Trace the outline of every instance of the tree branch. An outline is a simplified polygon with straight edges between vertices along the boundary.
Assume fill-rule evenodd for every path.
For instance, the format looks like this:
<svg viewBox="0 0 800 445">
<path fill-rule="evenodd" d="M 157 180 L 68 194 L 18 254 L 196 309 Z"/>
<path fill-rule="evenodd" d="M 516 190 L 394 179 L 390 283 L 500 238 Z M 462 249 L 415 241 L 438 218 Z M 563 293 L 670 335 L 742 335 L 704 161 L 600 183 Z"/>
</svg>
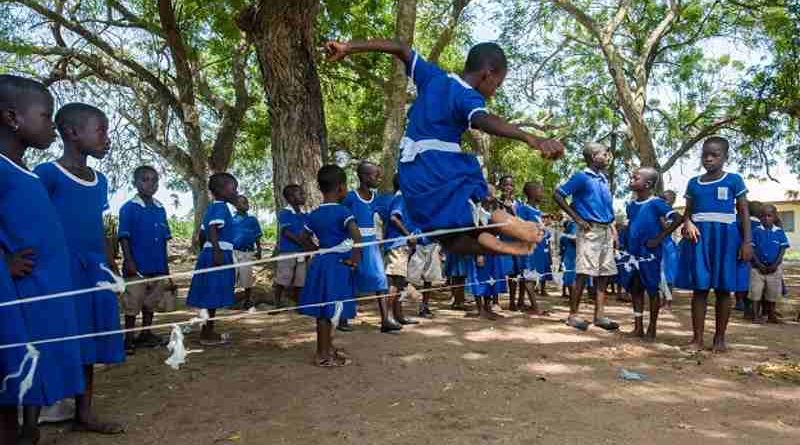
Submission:
<svg viewBox="0 0 800 445">
<path fill-rule="evenodd" d="M 449 16 L 447 23 L 435 42 L 428 56 L 428 60 L 432 63 L 437 63 L 441 55 L 452 40 L 455 30 L 457 27 L 462 14 L 465 8 L 467 7 L 471 0 L 454 0 L 452 4 L 451 14 Z"/>
<path fill-rule="evenodd" d="M 605 35 L 612 36 L 625 19 L 629 11 L 632 1 L 630 0 L 620 0 L 618 8 L 616 13 L 614 17 L 607 23 L 602 32 Z"/>
<path fill-rule="evenodd" d="M 665 163 L 659 166 L 659 172 L 664 173 L 673 167 L 675 163 L 699 142 L 703 139 L 716 133 L 721 129 L 727 127 L 734 122 L 735 122 L 738 116 L 732 116 L 714 122 L 701 129 L 691 137 L 683 142 L 677 151 L 676 151 L 669 157 Z"/>
<path fill-rule="evenodd" d="M 637 84 L 641 87 L 647 85 L 648 76 L 649 72 L 647 67 L 651 65 L 651 60 L 654 56 L 655 50 L 675 20 L 679 17 L 680 11 L 680 5 L 678 0 L 669 0 L 668 9 L 667 13 L 655 28 L 650 33 L 644 43 L 640 57 L 635 66 L 635 73 Z"/>
</svg>

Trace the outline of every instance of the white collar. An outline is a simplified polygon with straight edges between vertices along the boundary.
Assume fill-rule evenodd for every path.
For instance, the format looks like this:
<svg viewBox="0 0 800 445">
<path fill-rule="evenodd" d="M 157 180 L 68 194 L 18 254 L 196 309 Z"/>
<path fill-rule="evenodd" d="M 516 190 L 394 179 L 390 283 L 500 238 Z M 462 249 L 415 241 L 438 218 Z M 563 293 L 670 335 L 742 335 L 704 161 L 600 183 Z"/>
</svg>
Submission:
<svg viewBox="0 0 800 445">
<path fill-rule="evenodd" d="M 773 224 L 772 229 L 770 229 L 772 232 L 776 232 L 782 230 L 782 229 L 778 227 L 779 226 Z M 764 227 L 763 224 L 762 227 Z"/>
<path fill-rule="evenodd" d="M 24 168 L 12 161 L 8 158 L 2 154 L 0 154 L 0 158 L 4 159 L 6 161 L 15 168 L 21 172 L 29 176 L 39 179 L 38 175 Z"/>
<path fill-rule="evenodd" d="M 293 214 L 303 213 L 301 208 L 300 212 L 296 212 L 292 206 L 290 205 L 288 205 L 283 209 Z"/>
<path fill-rule="evenodd" d="M 97 185 L 99 180 L 99 173 L 94 170 L 90 168 L 92 170 L 94 178 L 93 181 L 87 181 L 75 175 L 56 161 L 50 162 L 68 178 L 74 182 L 86 187 L 93 187 Z"/>
<path fill-rule="evenodd" d="M 584 169 L 584 173 L 585 173 L 592 176 L 599 177 L 605 180 L 607 180 L 607 179 L 604 173 L 600 172 L 596 172 L 590 168 L 588 167 Z"/>
<path fill-rule="evenodd" d="M 341 204 L 337 203 L 321 203 L 318 207 L 334 206 L 339 205 Z"/>
<path fill-rule="evenodd" d="M 402 196 L 402 191 L 398 190 L 399 191 L 395 192 L 394 196 Z"/>
<path fill-rule="evenodd" d="M 453 73 L 449 73 L 448 76 L 453 79 L 457 81 L 462 87 L 472 90 L 475 89 L 465 81 L 458 75 Z"/>
<path fill-rule="evenodd" d="M 131 202 L 141 206 L 142 207 L 146 207 L 147 205 L 140 195 L 137 194 L 134 198 L 131 199 Z M 163 207 L 162 203 L 155 198 L 153 196 L 152 201 L 152 202 L 155 206 L 159 208 L 163 208 Z"/>
<path fill-rule="evenodd" d="M 642 205 L 651 201 L 655 199 L 657 199 L 657 197 L 653 196 L 650 197 L 642 201 L 638 201 L 635 199 L 630 202 L 637 205 Z"/>
<path fill-rule="evenodd" d="M 371 190 L 370 189 L 371 196 L 369 200 L 364 200 L 361 196 L 357 189 L 353 191 L 353 192 L 358 199 L 363 203 L 367 204 L 371 204 L 374 200 L 375 198 L 375 194 L 376 193 Z"/>
<path fill-rule="evenodd" d="M 704 182 L 701 180 L 701 176 L 698 176 L 697 179 L 698 184 L 705 185 L 713 184 L 719 182 L 723 180 L 727 177 L 728 173 L 723 171 L 723 175 L 719 178 L 708 182 Z"/>
</svg>

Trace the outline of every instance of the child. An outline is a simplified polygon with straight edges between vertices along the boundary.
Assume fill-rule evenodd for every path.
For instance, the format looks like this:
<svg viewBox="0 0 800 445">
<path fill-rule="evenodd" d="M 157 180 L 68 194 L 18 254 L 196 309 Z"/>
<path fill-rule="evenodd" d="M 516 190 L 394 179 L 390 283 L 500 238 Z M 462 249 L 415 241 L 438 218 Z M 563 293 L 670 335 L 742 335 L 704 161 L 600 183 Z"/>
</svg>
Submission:
<svg viewBox="0 0 800 445">
<path fill-rule="evenodd" d="M 343 366 L 349 363 L 345 355 L 334 347 L 332 342 L 333 326 L 337 318 L 351 319 L 356 316 L 355 289 L 354 270 L 358 265 L 361 258 L 361 249 L 357 248 L 348 249 L 348 239 L 357 244 L 363 240 L 353 215 L 346 206 L 339 204 L 347 196 L 346 175 L 343 169 L 335 165 L 325 165 L 318 171 L 317 179 L 319 188 L 323 195 L 323 203 L 308 215 L 307 229 L 317 237 L 320 248 L 327 249 L 342 246 L 341 251 L 332 252 L 316 256 L 309 266 L 307 284 L 302 290 L 299 313 L 316 318 L 317 336 L 316 365 L 322 367 L 334 367 Z M 321 306 L 303 307 L 303 306 L 329 303 Z"/>
<path fill-rule="evenodd" d="M 227 204 L 234 204 L 238 198 L 237 190 L 238 184 L 234 176 L 228 173 L 215 173 L 209 179 L 208 187 L 214 199 L 206 211 L 202 227 L 207 237 L 196 263 L 195 270 L 233 264 L 233 248 L 234 232 L 233 219 Z M 213 272 L 193 275 L 187 301 L 188 305 L 196 308 L 207 309 L 209 317 L 215 317 L 216 309 L 232 306 L 235 301 L 235 269 L 227 269 Z M 215 332 L 214 328 L 215 322 L 211 320 L 206 322 L 201 331 L 201 343 L 207 347 L 227 343 L 227 338 Z"/>
<path fill-rule="evenodd" d="M 728 157 L 729 143 L 725 138 L 715 136 L 704 140 L 702 151 L 702 164 L 707 173 L 689 180 L 686 192 L 686 219 L 684 225 L 684 236 L 679 248 L 679 271 L 676 281 L 676 287 L 693 290 L 692 309 L 693 338 L 689 346 L 696 350 L 702 350 L 704 346 L 704 327 L 709 291 L 714 288 L 716 299 L 716 329 L 713 346 L 715 352 L 726 351 L 725 335 L 730 315 L 730 292 L 736 290 L 737 260 L 750 261 L 752 257 L 751 230 L 745 184 L 740 175 L 724 172 L 723 167 Z"/>
<path fill-rule="evenodd" d="M 145 165 L 136 168 L 133 175 L 137 195 L 121 207 L 119 217 L 118 238 L 123 257 L 123 271 L 126 279 L 146 278 L 169 275 L 167 244 L 172 237 L 163 205 L 154 196 L 159 186 L 159 175 L 153 167 Z M 155 309 L 170 311 L 175 309 L 175 297 L 167 296 L 165 282 L 153 282 L 128 286 L 121 298 L 125 319 L 125 329 L 135 328 L 137 314 L 142 313 L 142 327 L 152 326 Z M 125 346 L 127 353 L 132 354 L 137 346 L 152 347 L 163 345 L 163 339 L 149 330 L 144 330 L 137 336 L 132 332 L 126 333 Z"/>
<path fill-rule="evenodd" d="M 561 262 L 561 270 L 563 274 L 562 295 L 571 299 L 574 292 L 574 287 L 576 279 L 575 269 L 576 261 L 576 237 L 577 227 L 574 221 L 568 220 L 564 222 L 564 229 L 559 243 Z"/>
<path fill-rule="evenodd" d="M 567 324 L 580 330 L 587 330 L 588 323 L 578 318 L 581 297 L 588 277 L 595 278 L 596 299 L 594 317 L 594 324 L 609 331 L 618 329 L 618 324 L 605 316 L 606 290 L 609 279 L 617 274 L 616 260 L 614 254 L 614 241 L 616 237 L 611 194 L 606 176 L 602 172 L 611 160 L 607 147 L 597 143 L 589 143 L 584 147 L 583 156 L 588 168 L 572 176 L 568 182 L 558 188 L 554 194 L 554 200 L 575 222 L 577 227 L 576 242 L 576 280 L 575 291 L 570 298 L 570 314 L 567 320 Z M 568 196 L 572 196 L 572 204 L 568 205 L 565 199 Z"/>
<path fill-rule="evenodd" d="M 517 309 L 521 311 L 526 311 L 524 300 L 524 294 L 527 292 L 531 305 L 527 312 L 537 315 L 544 315 L 543 311 L 539 310 L 536 295 L 536 282 L 526 279 L 526 276 L 531 276 L 536 268 L 535 260 L 536 253 L 545 242 L 544 239 L 536 248 L 533 254 L 526 256 L 522 259 L 524 270 L 522 275 L 523 279 L 519 297 L 516 307 L 512 304 L 511 310 Z M 544 194 L 544 188 L 542 182 L 527 182 L 522 189 L 527 199 L 527 203 L 520 203 L 517 207 L 517 216 L 523 220 L 532 222 L 537 224 L 541 224 L 542 212 L 537 208 Z"/>
<path fill-rule="evenodd" d="M 421 300 L 419 308 L 418 315 L 423 318 L 431 318 L 435 315 L 430 308 L 430 299 L 432 292 L 427 290 L 432 287 L 432 283 L 437 283 L 442 281 L 441 248 L 439 244 L 431 240 L 429 237 L 422 236 L 417 239 L 417 245 L 409 260 L 408 269 L 408 282 L 421 290 Z"/>
<path fill-rule="evenodd" d="M 751 288 L 749 297 L 753 305 L 754 323 L 762 323 L 761 306 L 762 297 L 768 314 L 767 323 L 781 323 L 776 314 L 776 304 L 782 293 L 783 268 L 782 264 L 784 255 L 789 243 L 784 231 L 775 224 L 777 217 L 777 208 L 770 203 L 762 206 L 761 223 L 753 229 L 753 238 L 754 250 L 753 263 L 754 267 L 751 272 Z"/>
<path fill-rule="evenodd" d="M 735 310 L 740 311 L 744 311 L 744 319 L 753 321 L 754 315 L 751 298 L 748 298 L 749 288 L 745 291 L 740 291 L 735 293 L 736 302 L 735 305 Z M 751 224 L 751 231 L 754 232 L 761 224 L 761 220 L 763 204 L 758 201 L 749 201 L 748 206 Z M 738 278 L 737 285 L 741 284 L 742 280 Z M 779 222 L 776 221 L 775 225 L 780 226 Z M 762 305 L 762 311 L 766 308 Z"/>
<path fill-rule="evenodd" d="M 58 160 L 37 166 L 34 171 L 39 177 L 57 211 L 66 239 L 70 260 L 69 265 L 74 289 L 92 288 L 103 282 L 114 282 L 109 270 L 116 270 L 113 250 L 105 236 L 103 215 L 108 209 L 108 184 L 104 175 L 87 166 L 87 158 L 103 159 L 109 150 L 108 119 L 102 111 L 92 106 L 79 103 L 70 103 L 61 108 L 55 116 L 55 123 L 63 141 L 64 153 Z M 92 412 L 94 364 L 115 364 L 125 361 L 124 337 L 119 334 L 82 339 L 80 343 L 86 388 L 86 392 L 76 397 L 76 430 L 89 431 L 104 434 L 118 434 L 124 431 L 121 425 L 100 422 Z M 106 290 L 79 295 L 71 299 L 75 306 L 79 333 L 84 334 L 120 330 L 118 297 L 111 291 Z"/>
<path fill-rule="evenodd" d="M 13 75 L 0 75 L 0 243 L 9 277 L 4 274 L 5 284 L 1 300 L 14 300 L 74 290 L 69 265 L 70 261 L 65 236 L 56 210 L 39 178 L 25 167 L 24 156 L 27 149 L 46 150 L 56 137 L 53 122 L 53 99 L 45 86 L 38 82 Z M 5 392 L 0 393 L 0 438 L 5 443 L 16 443 L 18 433 L 20 441 L 35 443 L 39 440 L 38 418 L 41 408 L 85 392 L 83 369 L 79 341 L 63 341 L 37 345 L 40 354 L 37 368 L 30 386 L 23 399 L 19 401 L 19 387 L 23 381 L 11 379 Z M 78 331 L 74 301 L 68 297 L 6 307 L 0 313 L 0 324 L 4 342 L 33 341 L 77 335 Z M 19 368 L 25 349 L 0 350 L 3 371 Z M 20 403 L 23 407 L 23 424 L 20 432 L 17 424 L 17 407 Z"/>
<path fill-rule="evenodd" d="M 472 271 L 469 281 L 470 290 L 474 297 L 477 310 L 477 313 L 472 315 L 491 320 L 496 320 L 504 317 L 494 312 L 492 304 L 499 295 L 507 291 L 507 282 L 502 270 L 503 268 L 501 261 L 497 255 L 480 255 L 476 257 L 475 266 Z"/>
<path fill-rule="evenodd" d="M 672 294 L 678 265 L 678 257 L 677 246 L 672 236 L 667 236 L 662 243 L 662 283 L 660 287 L 661 297 L 661 305 L 670 312 L 673 298 Z M 676 193 L 671 190 L 667 190 L 662 193 L 661 198 L 672 208 L 676 200 Z M 671 221 L 663 218 L 660 222 L 662 229 L 666 229 L 671 225 Z"/>
<path fill-rule="evenodd" d="M 261 239 L 262 235 L 260 224 L 257 218 L 248 214 L 249 208 L 249 200 L 244 196 L 240 196 L 235 203 L 237 213 L 233 216 L 234 236 L 234 262 L 239 263 L 246 263 L 262 257 Z M 244 308 L 248 309 L 255 305 L 252 296 L 252 288 L 254 284 L 253 265 L 246 265 L 236 268 L 236 286 L 244 289 Z"/>
<path fill-rule="evenodd" d="M 472 272 L 474 265 L 474 258 L 467 256 L 458 255 L 447 252 L 445 256 L 445 262 L 444 273 L 448 280 L 448 285 L 452 286 L 451 290 L 453 301 L 450 306 L 451 310 L 466 311 L 465 296 L 466 281 Z"/>
<path fill-rule="evenodd" d="M 389 281 L 389 295 L 397 295 L 406 288 L 410 255 L 417 248 L 417 241 L 414 237 L 407 240 L 398 240 L 385 244 L 385 271 Z M 393 181 L 395 194 L 388 208 L 389 215 L 385 239 L 411 236 L 411 229 L 406 226 L 405 203 L 399 188 L 398 178 L 395 174 Z M 402 325 L 416 324 L 417 321 L 405 318 L 402 309 L 402 303 L 399 298 L 392 298 L 392 305 L 387 309 L 393 312 L 394 319 Z"/>
<path fill-rule="evenodd" d="M 381 172 L 378 166 L 365 160 L 358 165 L 357 172 L 359 183 L 358 189 L 348 193 L 342 204 L 350 209 L 359 228 L 363 242 L 376 241 L 375 223 L 376 205 L 376 194 L 373 190 L 381 184 Z M 362 248 L 362 257 L 356 272 L 356 286 L 359 296 L 374 295 L 386 293 L 388 289 L 388 284 L 385 272 L 380 245 L 371 245 Z M 381 315 L 381 332 L 388 333 L 401 330 L 402 326 L 394 317 L 393 311 L 390 310 L 398 296 L 391 296 L 384 298 L 378 299 L 378 305 Z M 350 330 L 346 323 L 348 318 L 344 318 L 342 323 L 339 327 L 340 330 Z"/>
<path fill-rule="evenodd" d="M 507 271 L 509 295 L 510 301 L 509 310 L 516 311 L 517 291 L 517 282 L 523 271 L 528 256 L 524 255 L 518 256 L 502 255 L 500 256 L 503 266 Z M 510 215 L 518 217 L 524 221 L 526 220 L 518 216 L 517 211 L 521 203 L 514 197 L 515 191 L 513 175 L 505 175 L 500 178 L 498 182 L 497 188 L 500 192 L 499 206 Z M 523 287 L 519 285 L 519 300 L 524 300 Z M 503 237 L 502 240 L 507 241 L 515 241 L 512 239 Z M 542 244 L 544 240 L 535 246 L 537 247 Z"/>
<path fill-rule="evenodd" d="M 542 215 L 542 221 L 544 236 L 542 240 L 536 247 L 532 256 L 533 260 L 533 268 L 539 276 L 539 291 L 541 296 L 546 296 L 546 282 L 552 280 L 552 257 L 550 247 L 552 236 L 551 232 L 547 227 L 547 223 L 549 219 L 546 215 Z"/>
<path fill-rule="evenodd" d="M 630 184 L 630 189 L 635 195 L 635 199 L 629 202 L 626 208 L 628 222 L 627 252 L 639 263 L 634 263 L 630 274 L 620 274 L 627 279 L 621 283 L 631 294 L 634 308 L 634 337 L 645 338 L 649 341 L 655 341 L 660 304 L 658 290 L 661 277 L 662 243 L 682 222 L 682 216 L 676 213 L 663 199 L 652 196 L 659 178 L 658 172 L 654 168 L 644 167 L 634 172 Z M 644 296 L 645 291 L 649 296 L 650 317 L 646 337 L 643 325 Z M 662 219 L 666 220 L 671 219 L 671 224 L 664 230 L 659 223 Z"/>
<path fill-rule="evenodd" d="M 278 213 L 279 238 L 278 250 L 280 254 L 288 254 L 306 251 L 316 250 L 315 246 L 311 245 L 309 240 L 303 235 L 307 221 L 307 215 L 302 209 L 306 201 L 305 193 L 299 185 L 291 184 L 284 187 L 282 194 L 288 205 Z M 299 296 L 305 283 L 307 268 L 306 257 L 297 258 L 285 259 L 277 261 L 277 269 L 275 277 L 275 305 L 279 308 L 285 307 L 283 296 L 286 289 L 295 302 L 299 301 Z"/>
<path fill-rule="evenodd" d="M 371 40 L 362 42 L 328 42 L 327 47 L 330 61 L 341 60 L 349 55 L 364 52 L 380 52 L 393 55 L 405 64 L 407 74 L 417 85 L 417 97 L 408 114 L 408 125 L 402 142 L 399 169 L 401 188 L 405 197 L 410 220 L 422 231 L 477 226 L 480 221 L 478 217 L 479 203 L 487 197 L 487 184 L 476 156 L 462 152 L 460 146 L 462 134 L 471 127 L 493 135 L 519 140 L 538 150 L 547 158 L 559 158 L 563 153 L 563 146 L 557 141 L 540 139 L 487 112 L 486 100 L 492 98 L 507 75 L 507 60 L 501 48 L 492 42 L 475 45 L 469 52 L 462 77 L 446 73 L 436 66 L 427 62 L 405 44 L 388 40 Z M 495 253 L 526 256 L 539 239 L 537 228 L 513 217 L 503 210 L 492 210 L 490 224 L 505 224 L 494 230 L 517 241 L 503 243 L 492 233 L 484 231 L 450 235 L 442 238 L 443 245 L 450 253 L 465 254 Z"/>
</svg>

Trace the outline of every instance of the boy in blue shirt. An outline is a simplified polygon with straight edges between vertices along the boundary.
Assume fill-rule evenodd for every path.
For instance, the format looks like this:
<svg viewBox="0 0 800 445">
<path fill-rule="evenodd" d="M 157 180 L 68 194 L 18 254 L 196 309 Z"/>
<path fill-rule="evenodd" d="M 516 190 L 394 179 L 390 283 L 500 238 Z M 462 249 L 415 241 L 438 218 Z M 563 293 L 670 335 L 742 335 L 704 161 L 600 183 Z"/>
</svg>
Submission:
<svg viewBox="0 0 800 445">
<path fill-rule="evenodd" d="M 326 45 L 331 62 L 340 60 L 352 54 L 364 52 L 379 52 L 393 55 L 405 64 L 407 74 L 417 85 L 417 98 L 408 113 L 408 123 L 400 149 L 399 171 L 401 190 L 405 198 L 410 221 L 424 233 L 436 230 L 499 224 L 494 230 L 479 229 L 472 232 L 449 235 L 439 238 L 447 251 L 461 255 L 484 254 L 527 255 L 541 238 L 536 224 L 521 220 L 496 207 L 483 214 L 480 203 L 488 197 L 488 186 L 476 156 L 462 152 L 460 145 L 462 135 L 471 127 L 493 135 L 518 140 L 541 152 L 544 157 L 556 159 L 563 154 L 563 146 L 557 141 L 540 139 L 489 113 L 486 108 L 486 100 L 493 97 L 507 75 L 507 60 L 501 48 L 494 43 L 481 43 L 470 49 L 462 76 L 447 73 L 423 59 L 406 44 L 389 40 L 368 40 L 370 41 L 330 42 Z M 497 237 L 497 232 L 513 240 L 503 241 Z"/>
<path fill-rule="evenodd" d="M 776 315 L 776 304 L 782 292 L 783 269 L 782 264 L 784 254 L 789 245 L 785 232 L 775 224 L 777 217 L 777 208 L 771 204 L 765 204 L 762 208 L 760 225 L 753 225 L 752 237 L 754 246 L 753 265 L 751 273 L 749 298 L 752 302 L 754 316 L 753 323 L 763 323 L 761 304 L 763 298 L 767 314 L 767 323 L 781 323 Z"/>
<path fill-rule="evenodd" d="M 307 214 L 303 212 L 302 208 L 305 204 L 306 196 L 302 188 L 296 184 L 288 184 L 282 191 L 284 199 L 289 204 L 277 214 L 278 221 L 279 239 L 278 249 L 280 254 L 288 254 L 300 252 L 307 250 L 315 250 L 305 233 L 307 221 Z M 304 257 L 278 260 L 275 278 L 275 305 L 280 308 L 285 306 L 283 298 L 285 291 L 295 302 L 299 301 L 299 297 L 305 283 L 307 264 Z"/>
<path fill-rule="evenodd" d="M 244 196 L 239 196 L 235 206 L 237 211 L 233 218 L 235 231 L 233 256 L 236 263 L 247 263 L 262 257 L 262 250 L 260 241 L 262 236 L 262 231 L 258 219 L 248 214 L 249 208 L 249 200 Z M 253 265 L 244 265 L 236 268 L 236 279 L 237 287 L 244 289 L 244 308 L 248 309 L 256 304 L 252 299 L 252 288 L 254 284 Z"/>
<path fill-rule="evenodd" d="M 171 237 L 165 208 L 154 196 L 159 187 L 159 174 L 152 166 L 144 165 L 136 168 L 133 175 L 137 195 L 121 207 L 119 217 L 118 238 L 123 257 L 123 272 L 126 279 L 133 280 L 138 278 L 153 277 L 169 275 L 167 244 Z M 137 314 L 142 313 L 142 327 L 152 326 L 155 309 L 172 312 L 175 308 L 174 293 L 165 292 L 168 288 L 174 290 L 174 284 L 169 280 L 128 286 L 121 299 L 125 320 L 125 329 L 135 328 Z M 136 347 L 154 347 L 164 344 L 164 339 L 148 330 L 142 330 L 137 338 L 132 332 L 127 333 L 125 343 L 126 351 L 130 354 L 134 353 Z"/>
<path fill-rule="evenodd" d="M 617 330 L 619 325 L 605 316 L 606 291 L 608 280 L 618 274 L 614 252 L 614 241 L 617 235 L 614 226 L 613 200 L 610 191 L 608 181 L 603 171 L 611 160 L 607 147 L 598 143 L 589 143 L 584 147 L 583 156 L 588 167 L 584 171 L 574 174 L 569 181 L 558 188 L 554 194 L 554 200 L 577 224 L 576 245 L 576 281 L 575 290 L 570 299 L 570 314 L 567 320 L 568 325 L 585 331 L 589 324 L 585 321 L 577 318 L 582 294 L 588 277 L 594 277 L 597 291 L 594 316 L 594 324 L 606 330 Z M 573 197 L 570 205 L 566 201 L 567 196 Z"/>
</svg>

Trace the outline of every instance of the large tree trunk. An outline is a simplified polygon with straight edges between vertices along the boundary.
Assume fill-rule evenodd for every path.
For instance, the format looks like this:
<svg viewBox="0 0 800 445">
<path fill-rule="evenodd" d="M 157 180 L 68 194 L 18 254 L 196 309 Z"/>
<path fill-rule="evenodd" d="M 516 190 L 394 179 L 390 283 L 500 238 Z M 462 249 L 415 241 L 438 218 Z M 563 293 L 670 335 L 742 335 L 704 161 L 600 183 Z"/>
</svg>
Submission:
<svg viewBox="0 0 800 445">
<path fill-rule="evenodd" d="M 393 63 L 393 71 L 390 79 L 385 88 L 385 100 L 384 107 L 386 119 L 384 126 L 382 144 L 382 164 L 384 172 L 382 189 L 386 191 L 392 190 L 392 183 L 397 167 L 399 144 L 404 132 L 405 124 L 408 80 L 404 63 L 394 58 Z M 396 0 L 396 8 L 395 39 L 411 46 L 413 42 L 416 19 L 417 0 Z"/>
<path fill-rule="evenodd" d="M 207 185 L 207 178 L 195 178 L 188 181 L 191 190 L 193 202 L 193 215 L 194 229 L 192 237 L 192 246 L 197 252 L 202 247 L 199 244 L 200 227 L 203 221 L 204 216 L 210 200 Z"/>
<path fill-rule="evenodd" d="M 315 61 L 315 27 L 320 5 L 318 0 L 262 0 L 259 4 L 245 10 L 239 17 L 239 24 L 255 47 L 260 65 L 270 115 L 272 130 L 271 139 L 273 162 L 273 178 L 275 201 L 278 209 L 285 205 L 281 190 L 287 185 L 294 183 L 302 186 L 308 197 L 308 206 L 315 206 L 321 201 L 315 178 L 327 148 L 326 133 L 321 89 Z"/>
</svg>

